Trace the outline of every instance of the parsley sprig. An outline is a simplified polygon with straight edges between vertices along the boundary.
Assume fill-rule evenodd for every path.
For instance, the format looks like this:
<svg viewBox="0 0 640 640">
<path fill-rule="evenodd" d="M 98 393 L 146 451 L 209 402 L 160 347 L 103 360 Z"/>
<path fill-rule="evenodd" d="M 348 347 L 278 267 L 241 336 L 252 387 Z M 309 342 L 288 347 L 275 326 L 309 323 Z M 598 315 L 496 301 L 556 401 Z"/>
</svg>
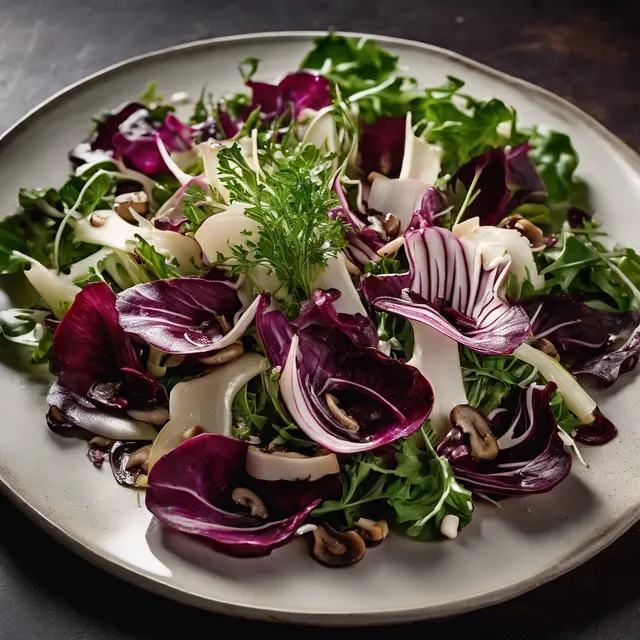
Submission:
<svg viewBox="0 0 640 640">
<path fill-rule="evenodd" d="M 310 144 L 302 144 L 293 149 L 284 149 L 274 143 L 260 152 L 260 169 L 254 170 L 243 156 L 239 144 L 220 150 L 218 157 L 220 178 L 229 191 L 231 201 L 243 204 L 248 217 L 258 223 L 260 229 L 258 237 L 250 236 L 246 243 L 231 247 L 232 259 L 228 263 L 233 273 L 251 278 L 256 268 L 261 266 L 269 274 L 275 276 L 282 286 L 276 295 L 284 304 L 286 309 L 292 312 L 311 295 L 313 282 L 330 257 L 334 257 L 345 245 L 343 226 L 340 220 L 329 219 L 328 210 L 337 205 L 337 199 L 331 189 L 332 157 Z"/>
</svg>

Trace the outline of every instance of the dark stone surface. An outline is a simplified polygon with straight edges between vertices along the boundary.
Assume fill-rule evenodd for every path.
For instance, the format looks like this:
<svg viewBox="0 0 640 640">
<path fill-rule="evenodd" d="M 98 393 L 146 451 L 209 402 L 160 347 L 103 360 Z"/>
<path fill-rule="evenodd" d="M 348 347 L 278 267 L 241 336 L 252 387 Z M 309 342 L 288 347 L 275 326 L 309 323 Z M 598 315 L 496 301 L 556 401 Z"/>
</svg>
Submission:
<svg viewBox="0 0 640 640">
<path fill-rule="evenodd" d="M 5 128 L 46 97 L 79 78 L 132 55 L 191 40 L 243 32 L 331 27 L 411 38 L 447 47 L 557 92 L 585 109 L 636 149 L 640 149 L 640 120 L 636 112 L 640 87 L 640 4 L 634 1 L 539 0 L 502 2 L 495 0 L 391 0 L 387 2 L 227 0 L 0 0 L 0 130 Z M 149 594 L 95 569 L 48 537 L 4 499 L 0 500 L 0 639 L 146 639 L 184 637 L 219 637 L 227 633 L 257 637 L 271 630 L 283 637 L 319 638 L 328 633 L 334 638 L 353 637 L 354 631 L 292 628 L 268 629 L 264 624 L 231 619 L 191 609 Z M 640 530 L 638 526 L 581 569 L 508 603 L 451 620 L 366 631 L 370 638 L 413 636 L 455 639 L 465 637 L 525 640 L 615 640 L 640 638 L 640 581 L 636 575 Z M 438 580 L 438 575 L 425 575 L 425 580 Z"/>
</svg>

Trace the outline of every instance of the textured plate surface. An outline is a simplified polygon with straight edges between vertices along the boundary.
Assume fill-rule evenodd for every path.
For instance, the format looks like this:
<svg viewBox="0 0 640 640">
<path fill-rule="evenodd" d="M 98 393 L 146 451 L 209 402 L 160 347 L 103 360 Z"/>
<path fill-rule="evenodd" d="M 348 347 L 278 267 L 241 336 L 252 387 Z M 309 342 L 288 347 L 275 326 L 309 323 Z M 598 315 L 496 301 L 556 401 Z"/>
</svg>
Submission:
<svg viewBox="0 0 640 640">
<path fill-rule="evenodd" d="M 450 615 L 502 601 L 535 587 L 577 566 L 618 537 L 640 516 L 638 380 L 628 375 L 615 391 L 597 396 L 602 408 L 620 428 L 620 438 L 601 449 L 582 448 L 591 468 L 575 465 L 570 477 L 551 494 L 507 501 L 498 510 L 480 504 L 472 524 L 456 542 L 425 544 L 395 537 L 369 553 L 365 561 L 344 571 L 330 571 L 311 561 L 301 540 L 261 560 L 239 560 L 218 555 L 201 542 L 161 528 L 141 506 L 139 495 L 116 485 L 108 469 L 94 470 L 85 455 L 86 444 L 53 436 L 44 423 L 47 372 L 29 369 L 22 354 L 4 344 L 0 357 L 0 385 L 4 405 L 1 414 L 0 480 L 6 491 L 24 510 L 62 542 L 96 564 L 136 584 L 185 602 L 224 613 L 264 619 L 321 624 L 373 624 Z M 313 33 L 295 32 L 242 36 L 195 43 L 143 56 L 109 69 L 67 89 L 28 115 L 0 140 L 0 213 L 14 213 L 18 187 L 60 185 L 67 175 L 66 152 L 85 136 L 92 115 L 137 96 L 152 78 L 166 95 L 181 90 L 197 96 L 204 81 L 217 94 L 241 88 L 236 63 L 250 55 L 264 59 L 259 75 L 266 80 L 289 71 L 309 48 Z M 640 248 L 640 229 L 636 223 L 636 209 L 640 200 L 640 158 L 591 118 L 554 95 L 446 51 L 418 43 L 371 36 L 393 52 L 422 84 L 440 84 L 448 74 L 465 79 L 469 93 L 478 97 L 496 97 L 516 107 L 521 122 L 547 124 L 571 135 L 580 157 L 579 175 L 590 185 L 594 207 L 614 240 Z M 2 309 L 16 304 L 26 292 L 25 280 L 12 277 L 0 302 Z"/>
</svg>

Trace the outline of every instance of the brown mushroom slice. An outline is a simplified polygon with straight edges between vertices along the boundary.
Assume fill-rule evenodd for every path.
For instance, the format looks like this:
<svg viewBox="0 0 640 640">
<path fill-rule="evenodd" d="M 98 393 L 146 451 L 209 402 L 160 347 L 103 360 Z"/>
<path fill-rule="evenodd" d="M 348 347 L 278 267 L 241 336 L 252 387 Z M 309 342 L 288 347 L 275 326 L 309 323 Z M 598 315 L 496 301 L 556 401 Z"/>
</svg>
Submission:
<svg viewBox="0 0 640 640">
<path fill-rule="evenodd" d="M 311 552 L 313 558 L 320 563 L 328 567 L 343 567 L 357 563 L 363 558 L 366 552 L 365 540 L 354 530 L 343 533 L 339 532 L 328 525 L 324 524 L 317 526 L 313 533 Z"/>
<path fill-rule="evenodd" d="M 340 473 L 340 466 L 336 456 L 333 452 L 323 456 L 306 457 L 299 454 L 289 455 L 294 452 L 279 452 L 267 453 L 255 447 L 250 446 L 247 453 L 246 462 L 246 471 L 250 476 L 259 480 L 270 481 L 295 481 L 300 480 L 315 481 L 327 475 Z"/>
<path fill-rule="evenodd" d="M 242 487 L 238 487 L 232 491 L 232 500 L 237 504 L 248 509 L 249 509 L 251 516 L 262 519 L 268 519 L 268 511 L 262 499 L 255 493 L 249 489 Z"/>
<path fill-rule="evenodd" d="M 359 423 L 345 412 L 339 405 L 338 399 L 333 395 L 329 393 L 325 393 L 325 401 L 330 412 L 339 424 L 347 430 L 353 432 L 357 432 L 360 428 Z"/>
<path fill-rule="evenodd" d="M 555 360 L 559 362 L 560 360 L 560 356 L 555 346 L 552 342 L 545 338 L 541 338 L 537 340 L 537 346 L 541 351 Z"/>
<path fill-rule="evenodd" d="M 483 414 L 469 405 L 465 404 L 460 404 L 453 408 L 450 414 L 450 419 L 453 425 L 459 428 L 469 436 L 471 454 L 474 459 L 493 459 L 499 454 L 499 448 L 496 439 L 491 430 L 489 423 Z"/>
<path fill-rule="evenodd" d="M 360 517 L 355 524 L 357 533 L 362 537 L 365 542 L 366 546 L 371 547 L 377 546 L 382 543 L 389 533 L 389 528 L 387 522 L 384 520 L 376 521 L 366 518 Z"/>
</svg>

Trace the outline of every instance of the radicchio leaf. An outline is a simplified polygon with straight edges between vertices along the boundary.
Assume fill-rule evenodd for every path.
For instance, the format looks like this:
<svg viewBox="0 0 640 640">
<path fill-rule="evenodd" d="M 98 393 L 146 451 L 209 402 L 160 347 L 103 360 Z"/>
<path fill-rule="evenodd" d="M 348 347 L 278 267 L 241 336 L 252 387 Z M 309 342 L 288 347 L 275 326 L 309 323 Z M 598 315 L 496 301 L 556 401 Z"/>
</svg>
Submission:
<svg viewBox="0 0 640 640">
<path fill-rule="evenodd" d="M 116 296 L 107 284 L 100 282 L 87 285 L 77 295 L 72 305 L 63 317 L 54 335 L 52 351 L 53 355 L 53 365 L 59 376 L 60 385 L 77 394 L 90 397 L 111 407 L 141 407 L 160 403 L 164 395 L 162 388 L 142 367 L 129 337 L 120 325 L 116 308 Z"/>
<path fill-rule="evenodd" d="M 576 375 L 582 374 L 594 377 L 604 387 L 611 386 L 621 374 L 632 370 L 637 364 L 640 354 L 640 315 L 637 311 L 621 312 L 609 312 L 589 306 L 581 297 L 565 294 L 540 296 L 524 305 L 532 320 L 532 332 L 535 338 L 549 340 L 556 348 L 563 363 Z"/>
<path fill-rule="evenodd" d="M 470 489 L 493 496 L 511 496 L 547 492 L 563 480 L 570 472 L 572 460 L 558 432 L 558 426 L 550 403 L 551 395 L 556 388 L 553 382 L 544 387 L 533 385 L 526 389 L 513 390 L 501 408 L 492 412 L 491 427 L 500 448 L 498 456 L 492 460 L 476 460 L 472 458 L 467 436 L 457 427 L 452 430 L 438 447 L 436 452 L 449 460 L 457 478 Z"/>
<path fill-rule="evenodd" d="M 406 117 L 396 117 L 382 116 L 372 124 L 362 123 L 359 141 L 359 151 L 361 159 L 360 165 L 364 175 L 368 176 L 371 172 L 377 172 L 392 178 L 397 178 L 400 173 L 404 154 L 406 127 Z"/>
<path fill-rule="evenodd" d="M 599 409 L 594 410 L 595 420 L 590 424 L 581 426 L 577 428 L 577 432 L 574 438 L 576 442 L 590 446 L 600 446 L 606 444 L 615 438 L 618 432 L 614 424 L 601 413 Z"/>
<path fill-rule="evenodd" d="M 318 495 L 302 508 L 279 520 L 265 522 L 241 513 L 230 497 L 234 489 L 248 486 L 244 469 L 248 446 L 246 442 L 215 434 L 202 434 L 185 442 L 158 460 L 149 474 L 146 501 L 147 508 L 164 524 L 179 531 L 207 538 L 215 548 L 229 555 L 244 557 L 267 556 L 273 549 L 283 545 L 291 538 L 324 496 Z"/>
<path fill-rule="evenodd" d="M 546 187 L 536 167 L 530 159 L 528 155 L 531 148 L 527 142 L 513 147 L 505 151 L 506 169 L 506 182 L 511 189 L 517 189 L 526 193 L 539 192 L 546 194 Z"/>
<path fill-rule="evenodd" d="M 106 438 L 118 440 L 152 440 L 156 435 L 155 429 L 149 424 L 132 419 L 126 413 L 107 408 L 65 388 L 58 383 L 54 383 L 50 389 L 46 399 L 50 407 L 47 417 L 47 424 L 52 431 L 62 435 L 77 435 L 82 432 L 87 432 L 102 436 Z"/>
<path fill-rule="evenodd" d="M 478 175 L 474 190 L 477 195 L 467 208 L 465 214 L 466 219 L 478 216 L 482 225 L 496 225 L 503 217 L 510 197 L 510 193 L 507 183 L 507 171 L 505 154 L 503 148 L 496 148 L 473 158 L 459 169 L 452 179 L 452 183 L 457 193 L 458 183 L 462 184 L 467 191 Z"/>
<path fill-rule="evenodd" d="M 199 354 L 222 348 L 238 340 L 252 322 L 259 302 L 258 298 L 240 317 L 228 333 L 224 333 L 215 316 L 224 317 L 229 324 L 242 307 L 237 291 L 237 286 L 234 282 L 199 278 L 175 278 L 136 285 L 119 294 L 116 305 L 121 325 L 125 331 L 138 337 L 163 352 L 182 355 Z"/>
<path fill-rule="evenodd" d="M 250 80 L 246 83 L 253 91 L 252 103 L 248 112 L 260 107 L 263 120 L 268 121 L 283 114 L 292 104 L 294 117 L 298 118 L 302 110 L 306 108 L 318 110 L 331 104 L 330 84 L 327 79 L 320 75 L 304 71 L 300 71 L 286 75 L 278 85 L 274 85 Z"/>
<path fill-rule="evenodd" d="M 291 324 L 279 310 L 263 304 L 256 316 L 257 331 L 272 364 L 282 367 L 280 390 L 285 405 L 300 429 L 314 441 L 332 451 L 340 453 L 353 453 L 372 449 L 410 434 L 417 430 L 428 416 L 434 403 L 431 385 L 416 369 L 376 351 L 377 337 L 368 318 L 336 313 L 333 305 L 338 292 L 315 291 L 312 300 L 303 306 L 301 316 Z M 357 431 L 347 428 L 329 408 L 327 394 L 336 399 L 340 410 L 358 423 Z"/>
<path fill-rule="evenodd" d="M 485 269 L 477 244 L 465 238 L 459 238 L 447 230 L 433 227 L 411 231 L 405 235 L 405 247 L 410 265 L 409 273 L 365 277 L 362 282 L 362 288 L 368 302 L 377 309 L 392 312 L 427 325 L 459 343 L 485 354 L 510 354 L 529 336 L 530 328 L 528 317 L 522 307 L 509 305 L 500 295 L 511 263 L 508 259 L 496 260 L 490 269 Z"/>
</svg>

